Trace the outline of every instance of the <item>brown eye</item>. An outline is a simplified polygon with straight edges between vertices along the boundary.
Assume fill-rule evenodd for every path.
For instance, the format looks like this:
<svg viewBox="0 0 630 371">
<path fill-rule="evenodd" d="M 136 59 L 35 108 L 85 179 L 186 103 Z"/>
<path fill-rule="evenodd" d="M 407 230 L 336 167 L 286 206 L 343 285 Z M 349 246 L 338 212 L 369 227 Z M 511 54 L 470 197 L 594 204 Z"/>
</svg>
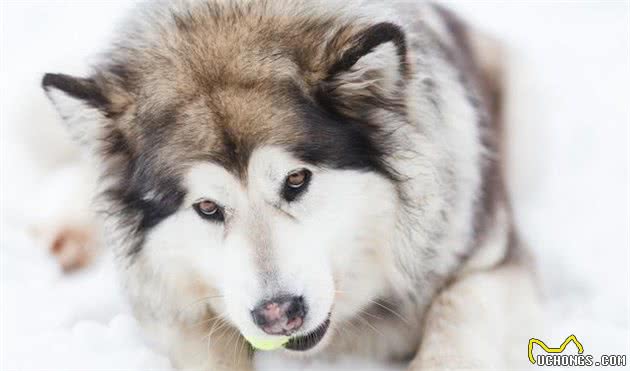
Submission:
<svg viewBox="0 0 630 371">
<path fill-rule="evenodd" d="M 202 213 L 206 215 L 211 215 L 215 214 L 218 210 L 218 205 L 211 201 L 207 201 L 207 200 L 199 203 L 199 208 Z"/>
<path fill-rule="evenodd" d="M 289 187 L 294 188 L 298 188 L 302 187 L 305 183 L 307 179 L 307 171 L 306 169 L 302 169 L 291 173 L 287 176 L 286 183 Z"/>
<path fill-rule="evenodd" d="M 307 190 L 309 184 L 313 173 L 306 169 L 298 169 L 288 174 L 285 181 L 285 185 L 282 190 L 281 194 L 284 199 L 289 202 L 294 201 L 303 193 Z"/>
<path fill-rule="evenodd" d="M 209 219 L 217 221 L 223 221 L 224 219 L 223 213 L 221 208 L 218 204 L 213 201 L 209 200 L 202 200 L 193 205 L 194 208 L 201 217 L 205 219 Z"/>
</svg>

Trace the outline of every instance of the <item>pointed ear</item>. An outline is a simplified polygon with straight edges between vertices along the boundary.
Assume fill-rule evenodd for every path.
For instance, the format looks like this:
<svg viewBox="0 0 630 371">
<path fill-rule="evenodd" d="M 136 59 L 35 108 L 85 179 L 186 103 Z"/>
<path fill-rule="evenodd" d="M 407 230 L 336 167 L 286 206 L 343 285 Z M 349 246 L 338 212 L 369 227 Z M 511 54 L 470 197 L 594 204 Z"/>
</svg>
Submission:
<svg viewBox="0 0 630 371">
<path fill-rule="evenodd" d="M 319 94 L 327 103 L 337 110 L 347 115 L 355 116 L 371 108 L 378 107 L 389 109 L 400 108 L 404 103 L 404 96 L 405 80 L 408 74 L 407 55 L 407 49 L 404 31 L 397 25 L 385 22 L 374 25 L 362 30 L 344 43 L 341 55 L 328 70 L 328 77 L 323 81 Z"/>
<path fill-rule="evenodd" d="M 103 136 L 101 132 L 111 122 L 111 118 L 120 112 L 114 106 L 111 99 L 107 96 L 108 89 L 105 83 L 94 78 L 85 78 L 75 77 L 63 74 L 52 74 L 48 73 L 43 78 L 41 85 L 61 116 L 69 131 L 72 138 L 84 147 L 93 147 L 98 138 Z"/>
</svg>

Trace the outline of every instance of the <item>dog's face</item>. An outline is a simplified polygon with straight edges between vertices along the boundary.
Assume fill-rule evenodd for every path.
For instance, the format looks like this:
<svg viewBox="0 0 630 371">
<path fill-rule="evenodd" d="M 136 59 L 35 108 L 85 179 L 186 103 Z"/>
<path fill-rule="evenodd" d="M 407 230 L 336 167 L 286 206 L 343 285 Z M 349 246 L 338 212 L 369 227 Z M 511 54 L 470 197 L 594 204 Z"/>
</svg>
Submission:
<svg viewBox="0 0 630 371">
<path fill-rule="evenodd" d="M 367 300 L 378 295 L 385 279 L 384 264 L 388 234 L 395 219 L 396 195 L 390 182 L 378 174 L 367 171 L 328 168 L 303 161 L 282 147 L 259 147 L 251 153 L 245 178 L 237 177 L 220 165 L 203 162 L 192 164 L 183 177 L 186 193 L 181 207 L 152 230 L 142 249 L 157 267 L 172 264 L 197 271 L 204 283 L 213 286 L 220 298 L 208 301 L 218 313 L 226 315 L 247 338 L 262 339 L 275 335 L 307 335 L 326 325 L 329 315 L 340 321 L 368 304 Z M 286 314 L 288 323 L 293 318 L 298 324 L 273 323 L 273 314 L 266 314 L 264 306 L 274 302 L 288 312 L 296 298 L 299 304 L 293 306 L 296 315 Z M 295 344 L 302 349 L 312 344 Z M 265 315 L 272 317 L 266 322 Z"/>
<path fill-rule="evenodd" d="M 396 223 L 398 206 L 397 179 L 387 164 L 388 134 L 405 121 L 400 102 L 404 100 L 405 48 L 402 31 L 395 25 L 333 26 L 332 19 L 309 25 L 272 19 L 273 29 L 262 23 L 252 27 L 246 15 L 240 14 L 244 29 L 209 35 L 200 18 L 186 27 L 173 20 L 174 37 L 156 42 L 154 38 L 113 52 L 110 60 L 89 79 L 47 74 L 43 85 L 70 127 L 72 134 L 97 158 L 104 168 L 104 201 L 121 237 L 117 243 L 125 265 L 142 265 L 146 275 L 156 274 L 185 296 L 191 286 L 199 299 L 236 326 L 246 338 L 267 340 L 287 335 L 293 338 L 285 347 L 296 350 L 310 350 L 326 337 L 328 326 L 358 313 L 382 292 L 388 281 L 389 242 Z M 296 27 L 304 28 L 300 41 L 278 34 L 289 30 L 300 35 Z"/>
</svg>

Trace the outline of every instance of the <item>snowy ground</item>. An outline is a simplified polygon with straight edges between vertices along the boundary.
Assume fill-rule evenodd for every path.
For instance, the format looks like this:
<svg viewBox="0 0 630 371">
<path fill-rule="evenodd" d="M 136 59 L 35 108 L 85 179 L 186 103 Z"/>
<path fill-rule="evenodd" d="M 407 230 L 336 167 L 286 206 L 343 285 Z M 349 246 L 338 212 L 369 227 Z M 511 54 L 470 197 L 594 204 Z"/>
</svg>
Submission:
<svg viewBox="0 0 630 371">
<path fill-rule="evenodd" d="M 473 1 L 451 4 L 466 18 L 505 41 L 514 53 L 518 73 L 513 75 L 517 105 L 512 107 L 511 134 L 511 185 L 520 228 L 539 259 L 547 302 L 546 333 L 531 336 L 544 338 L 551 345 L 561 342 L 570 333 L 576 334 L 589 354 L 629 354 L 629 220 L 630 14 L 628 2 L 611 0 L 594 2 L 524 2 Z M 25 220 L 46 210 L 46 203 L 39 202 L 34 209 L 29 201 L 73 184 L 52 184 L 47 174 L 65 164 L 72 151 L 58 151 L 67 144 L 53 112 L 38 87 L 41 74 L 47 71 L 77 73 L 85 71 L 86 57 L 98 51 L 119 17 L 130 4 L 120 1 L 2 1 L 1 18 L 0 132 L 1 180 L 0 264 L 1 272 L 1 330 L 0 367 L 5 370 L 94 370 L 171 369 L 167 359 L 150 348 L 150 341 L 143 339 L 117 288 L 110 261 L 106 257 L 86 271 L 64 276 L 40 245 L 30 237 Z M 275 355 L 265 355 L 258 368 L 268 370 L 304 368 L 310 370 L 396 369 L 385 365 L 369 365 L 350 360 L 337 363 L 298 365 L 277 360 Z M 524 367 L 527 351 L 523 343 Z"/>
</svg>

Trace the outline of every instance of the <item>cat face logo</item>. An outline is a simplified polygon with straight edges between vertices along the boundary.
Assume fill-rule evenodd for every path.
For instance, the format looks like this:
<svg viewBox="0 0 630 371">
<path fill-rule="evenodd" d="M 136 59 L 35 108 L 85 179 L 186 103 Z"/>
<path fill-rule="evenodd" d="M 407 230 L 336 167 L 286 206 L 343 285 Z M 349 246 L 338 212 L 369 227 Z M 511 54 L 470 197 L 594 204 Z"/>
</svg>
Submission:
<svg viewBox="0 0 630 371">
<path fill-rule="evenodd" d="M 576 336 L 572 334 L 566 338 L 564 342 L 557 348 L 551 348 L 547 346 L 544 342 L 540 340 L 535 338 L 530 338 L 528 346 L 528 355 L 529 359 L 532 364 L 536 364 L 536 360 L 533 354 L 533 345 L 538 344 L 545 352 L 550 353 L 562 353 L 570 342 L 573 342 L 576 346 L 578 350 L 578 354 L 582 354 L 584 351 L 582 344 L 577 340 Z"/>
</svg>

